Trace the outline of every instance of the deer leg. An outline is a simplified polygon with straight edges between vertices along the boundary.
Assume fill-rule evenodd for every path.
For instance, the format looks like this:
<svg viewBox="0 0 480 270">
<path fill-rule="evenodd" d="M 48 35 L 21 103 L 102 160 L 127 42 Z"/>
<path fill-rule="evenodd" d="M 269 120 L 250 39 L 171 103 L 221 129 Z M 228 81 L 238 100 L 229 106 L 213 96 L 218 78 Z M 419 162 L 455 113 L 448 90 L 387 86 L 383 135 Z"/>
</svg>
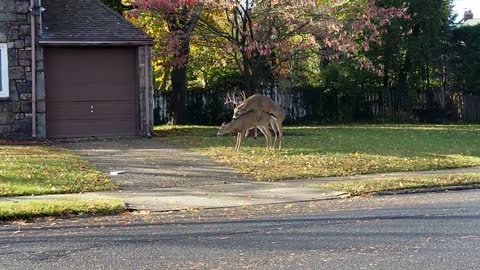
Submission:
<svg viewBox="0 0 480 270">
<path fill-rule="evenodd" d="M 245 138 L 249 136 L 250 135 L 250 131 L 253 129 L 254 131 L 254 139 L 256 140 L 258 135 L 257 134 L 257 129 L 255 126 L 255 128 L 248 129 L 245 133 Z"/>
<path fill-rule="evenodd" d="M 237 151 L 241 150 L 240 149 L 241 144 L 242 140 L 243 134 L 239 133 L 238 138 L 238 142 Z"/>
<path fill-rule="evenodd" d="M 239 151 L 240 146 L 240 142 L 242 134 L 243 133 L 238 132 L 236 138 L 235 151 Z"/>
<path fill-rule="evenodd" d="M 279 150 L 282 149 L 283 133 L 282 128 L 283 130 L 282 123 L 279 123 L 278 119 L 276 122 L 279 135 L 279 143 L 278 148 Z"/>
<path fill-rule="evenodd" d="M 257 127 L 264 136 L 266 140 L 267 148 L 268 150 L 269 146 L 269 141 L 265 131 L 263 128 L 264 127 L 259 126 Z"/>
<path fill-rule="evenodd" d="M 238 151 L 240 150 L 240 146 L 243 139 L 244 138 L 247 136 L 247 131 L 243 131 L 239 136 Z"/>
<path fill-rule="evenodd" d="M 267 146 L 267 149 L 270 149 L 271 147 L 272 140 L 270 131 L 269 130 L 269 129 L 263 126 L 258 126 L 258 129 L 262 132 L 265 137 Z"/>
<path fill-rule="evenodd" d="M 276 148 L 275 147 L 277 141 L 277 137 L 278 131 L 276 118 L 273 116 L 271 116 L 269 120 L 269 123 L 273 131 L 274 135 L 275 138 L 273 143 L 272 148 Z"/>
<path fill-rule="evenodd" d="M 235 139 L 235 143 L 234 150 L 238 149 L 237 148 L 238 140 L 238 132 L 237 135 L 235 137 L 236 141 Z"/>
<path fill-rule="evenodd" d="M 269 141 L 268 146 L 269 144 L 269 149 L 273 149 L 273 143 L 271 133 L 269 127 L 264 127 L 265 130 L 267 134 L 267 137 Z"/>
</svg>

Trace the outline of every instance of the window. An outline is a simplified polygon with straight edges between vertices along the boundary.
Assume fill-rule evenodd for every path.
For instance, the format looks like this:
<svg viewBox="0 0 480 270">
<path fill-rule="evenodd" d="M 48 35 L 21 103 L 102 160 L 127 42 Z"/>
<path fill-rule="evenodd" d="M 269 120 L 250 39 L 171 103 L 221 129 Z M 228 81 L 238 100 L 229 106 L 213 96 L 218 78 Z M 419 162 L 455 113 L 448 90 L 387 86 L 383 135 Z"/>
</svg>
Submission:
<svg viewBox="0 0 480 270">
<path fill-rule="evenodd" d="M 0 98 L 10 97 L 9 96 L 9 87 L 8 68 L 8 56 L 7 51 L 8 47 L 7 44 L 1 43 L 0 44 Z"/>
</svg>

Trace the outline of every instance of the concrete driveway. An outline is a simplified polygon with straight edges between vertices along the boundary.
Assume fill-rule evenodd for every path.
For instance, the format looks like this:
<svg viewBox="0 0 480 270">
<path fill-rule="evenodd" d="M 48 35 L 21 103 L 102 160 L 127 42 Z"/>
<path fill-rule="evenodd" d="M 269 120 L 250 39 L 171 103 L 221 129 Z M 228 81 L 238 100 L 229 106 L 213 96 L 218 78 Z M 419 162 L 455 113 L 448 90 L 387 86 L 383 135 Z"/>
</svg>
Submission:
<svg viewBox="0 0 480 270">
<path fill-rule="evenodd" d="M 249 180 L 222 165 L 213 162 L 208 158 L 196 153 L 176 148 L 166 143 L 164 138 L 129 138 L 127 139 L 117 139 L 82 141 L 61 143 L 60 146 L 74 151 L 87 160 L 94 164 L 101 171 L 110 175 L 111 180 L 122 190 L 146 190 L 160 188 L 187 187 L 233 183 L 243 183 Z M 111 175 L 110 172 L 126 172 L 116 175 Z"/>
<path fill-rule="evenodd" d="M 120 191 L 90 193 L 78 195 L 50 195 L 58 197 L 113 197 L 123 200 L 129 209 L 156 211 L 165 211 L 198 208 L 234 207 L 239 206 L 325 199 L 335 198 L 343 193 L 323 191 L 308 187 L 305 183 L 295 182 L 278 182 L 262 183 L 251 181 L 230 169 L 218 164 L 206 157 L 196 153 L 171 146 L 165 138 L 129 138 L 125 139 L 91 140 L 59 143 L 57 145 L 74 151 L 84 158 L 92 163 L 101 171 L 108 175 L 112 181 L 119 187 Z M 112 172 L 123 172 L 117 175 L 111 175 Z"/>
</svg>

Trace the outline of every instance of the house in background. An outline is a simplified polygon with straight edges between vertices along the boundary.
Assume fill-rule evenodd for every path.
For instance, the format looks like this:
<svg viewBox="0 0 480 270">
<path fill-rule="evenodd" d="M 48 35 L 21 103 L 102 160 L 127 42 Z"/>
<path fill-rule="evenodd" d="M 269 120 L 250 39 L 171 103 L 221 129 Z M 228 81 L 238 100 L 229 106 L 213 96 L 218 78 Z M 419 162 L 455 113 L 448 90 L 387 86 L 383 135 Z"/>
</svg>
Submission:
<svg viewBox="0 0 480 270">
<path fill-rule="evenodd" d="M 139 135 L 148 136 L 153 126 L 152 100 L 151 49 L 153 42 L 146 34 L 129 23 L 123 17 L 111 10 L 98 0 L 0 0 L 0 138 L 57 138 L 131 136 Z"/>
<path fill-rule="evenodd" d="M 459 22 L 459 26 L 474 26 L 480 24 L 480 18 L 474 18 L 474 15 L 472 11 L 470 10 L 466 10 L 463 17 Z"/>
</svg>

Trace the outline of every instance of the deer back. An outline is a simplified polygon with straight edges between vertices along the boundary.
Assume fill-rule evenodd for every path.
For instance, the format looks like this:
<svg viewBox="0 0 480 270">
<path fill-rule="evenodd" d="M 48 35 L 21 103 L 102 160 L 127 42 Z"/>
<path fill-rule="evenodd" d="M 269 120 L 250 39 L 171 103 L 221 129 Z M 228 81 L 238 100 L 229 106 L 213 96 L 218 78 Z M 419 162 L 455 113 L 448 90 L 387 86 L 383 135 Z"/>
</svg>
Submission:
<svg viewBox="0 0 480 270">
<path fill-rule="evenodd" d="M 235 108 L 234 114 L 234 118 L 239 117 L 239 116 L 251 111 L 261 111 L 270 113 L 274 115 L 278 118 L 284 118 L 285 116 L 283 109 L 270 98 L 266 96 L 259 94 L 254 94 L 246 99 L 240 104 Z"/>
<path fill-rule="evenodd" d="M 257 121 L 256 116 L 254 112 L 248 112 L 246 113 L 241 115 L 237 118 L 233 119 L 230 123 L 225 123 L 219 128 L 218 135 L 223 135 L 228 133 L 232 133 L 234 134 L 240 132 L 244 132 L 249 129 L 257 126 Z"/>
</svg>

